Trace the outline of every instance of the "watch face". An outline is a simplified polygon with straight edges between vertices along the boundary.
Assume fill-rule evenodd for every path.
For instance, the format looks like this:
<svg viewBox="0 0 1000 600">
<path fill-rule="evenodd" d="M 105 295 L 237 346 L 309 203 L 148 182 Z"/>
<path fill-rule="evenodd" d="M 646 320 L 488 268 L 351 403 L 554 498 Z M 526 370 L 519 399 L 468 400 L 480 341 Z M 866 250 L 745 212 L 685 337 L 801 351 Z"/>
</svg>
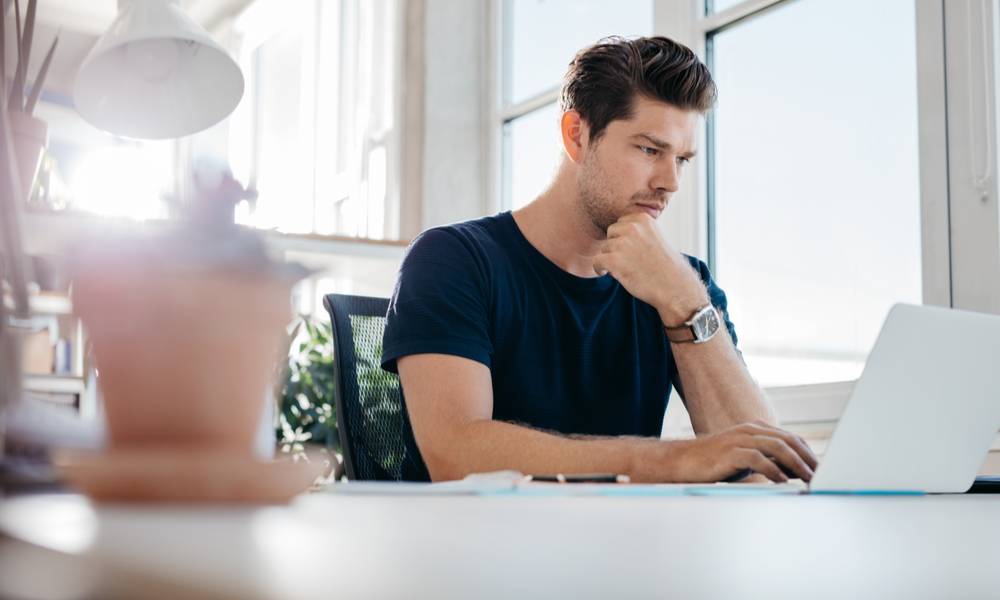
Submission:
<svg viewBox="0 0 1000 600">
<path fill-rule="evenodd" d="M 696 316 L 692 324 L 692 327 L 696 336 L 699 341 L 705 341 L 713 337 L 720 327 L 720 323 L 717 311 L 713 308 L 709 307 Z"/>
</svg>

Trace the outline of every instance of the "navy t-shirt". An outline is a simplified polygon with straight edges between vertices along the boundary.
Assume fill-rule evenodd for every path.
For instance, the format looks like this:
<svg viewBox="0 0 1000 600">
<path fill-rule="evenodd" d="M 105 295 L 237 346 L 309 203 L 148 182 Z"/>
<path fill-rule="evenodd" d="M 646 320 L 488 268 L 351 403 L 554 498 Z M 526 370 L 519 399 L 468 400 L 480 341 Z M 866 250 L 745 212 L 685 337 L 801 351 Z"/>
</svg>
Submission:
<svg viewBox="0 0 1000 600">
<path fill-rule="evenodd" d="M 581 278 L 566 272 L 546 258 L 526 240 L 509 211 L 498 215 L 426 230 L 411 243 L 402 260 L 388 313 L 383 341 L 382 368 L 397 373 L 396 359 L 406 355 L 432 353 L 455 355 L 477 361 L 490 368 L 493 388 L 493 419 L 569 434 L 659 436 L 676 367 L 657 309 L 633 296 L 612 277 Z M 403 480 L 427 481 L 431 480 L 415 442 L 409 420 L 404 409 L 403 432 L 405 452 L 402 470 Z M 720 310 L 735 344 L 735 330 L 728 317 L 725 293 L 715 285 L 704 262 L 688 257 L 708 289 L 713 304 Z"/>
</svg>

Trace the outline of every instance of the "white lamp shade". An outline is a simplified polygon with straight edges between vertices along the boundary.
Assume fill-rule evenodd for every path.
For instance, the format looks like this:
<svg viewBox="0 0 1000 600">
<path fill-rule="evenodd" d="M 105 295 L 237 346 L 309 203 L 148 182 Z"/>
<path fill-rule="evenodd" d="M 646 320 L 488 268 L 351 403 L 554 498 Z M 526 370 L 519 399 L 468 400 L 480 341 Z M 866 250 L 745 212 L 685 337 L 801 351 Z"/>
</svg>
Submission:
<svg viewBox="0 0 1000 600">
<path fill-rule="evenodd" d="M 120 12 L 110 28 L 97 42 L 84 61 L 75 81 L 73 95 L 76 108 L 83 118 L 100 129 L 125 137 L 145 139 L 165 139 L 188 135 L 212 126 L 230 114 L 238 105 L 244 90 L 244 78 L 238 66 L 225 50 L 181 10 L 179 0 L 119 0 Z"/>
</svg>

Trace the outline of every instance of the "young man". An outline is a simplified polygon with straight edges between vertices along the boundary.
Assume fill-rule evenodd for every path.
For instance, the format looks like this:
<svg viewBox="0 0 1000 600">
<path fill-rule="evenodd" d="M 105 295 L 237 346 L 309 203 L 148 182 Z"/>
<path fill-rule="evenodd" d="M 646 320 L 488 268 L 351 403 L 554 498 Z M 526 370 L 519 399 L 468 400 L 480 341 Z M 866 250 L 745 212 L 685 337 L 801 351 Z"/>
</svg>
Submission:
<svg viewBox="0 0 1000 600">
<path fill-rule="evenodd" d="M 384 335 L 383 368 L 399 373 L 405 397 L 403 478 L 410 480 L 457 480 L 471 473 L 511 469 L 530 474 L 610 472 L 629 475 L 634 482 L 713 482 L 753 470 L 775 481 L 787 481 L 785 472 L 808 481 L 817 462 L 803 439 L 775 427 L 775 413 L 740 359 L 724 293 L 713 283 L 705 263 L 679 253 L 664 239 L 655 222 L 677 190 L 683 168 L 695 155 L 697 121 L 715 104 L 716 88 L 707 69 L 689 49 L 663 37 L 604 41 L 581 51 L 571 63 L 562 88 L 560 130 L 564 152 L 553 180 L 531 204 L 517 211 L 428 230 L 414 240 L 401 264 Z M 684 441 L 664 441 L 658 438 L 671 384 L 682 394 L 698 438 Z"/>
</svg>

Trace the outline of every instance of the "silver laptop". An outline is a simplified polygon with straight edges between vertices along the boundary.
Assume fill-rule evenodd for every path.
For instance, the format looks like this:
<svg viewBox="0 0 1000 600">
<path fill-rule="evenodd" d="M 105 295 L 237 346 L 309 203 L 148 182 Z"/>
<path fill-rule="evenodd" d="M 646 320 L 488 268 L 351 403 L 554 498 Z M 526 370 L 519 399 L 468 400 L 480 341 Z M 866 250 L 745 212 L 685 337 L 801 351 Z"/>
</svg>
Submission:
<svg viewBox="0 0 1000 600">
<path fill-rule="evenodd" d="M 834 432 L 823 459 L 809 486 L 811 492 L 905 492 L 958 493 L 966 491 L 972 484 L 1000 427 L 1000 316 L 934 307 L 897 304 L 892 308 Z"/>
</svg>

